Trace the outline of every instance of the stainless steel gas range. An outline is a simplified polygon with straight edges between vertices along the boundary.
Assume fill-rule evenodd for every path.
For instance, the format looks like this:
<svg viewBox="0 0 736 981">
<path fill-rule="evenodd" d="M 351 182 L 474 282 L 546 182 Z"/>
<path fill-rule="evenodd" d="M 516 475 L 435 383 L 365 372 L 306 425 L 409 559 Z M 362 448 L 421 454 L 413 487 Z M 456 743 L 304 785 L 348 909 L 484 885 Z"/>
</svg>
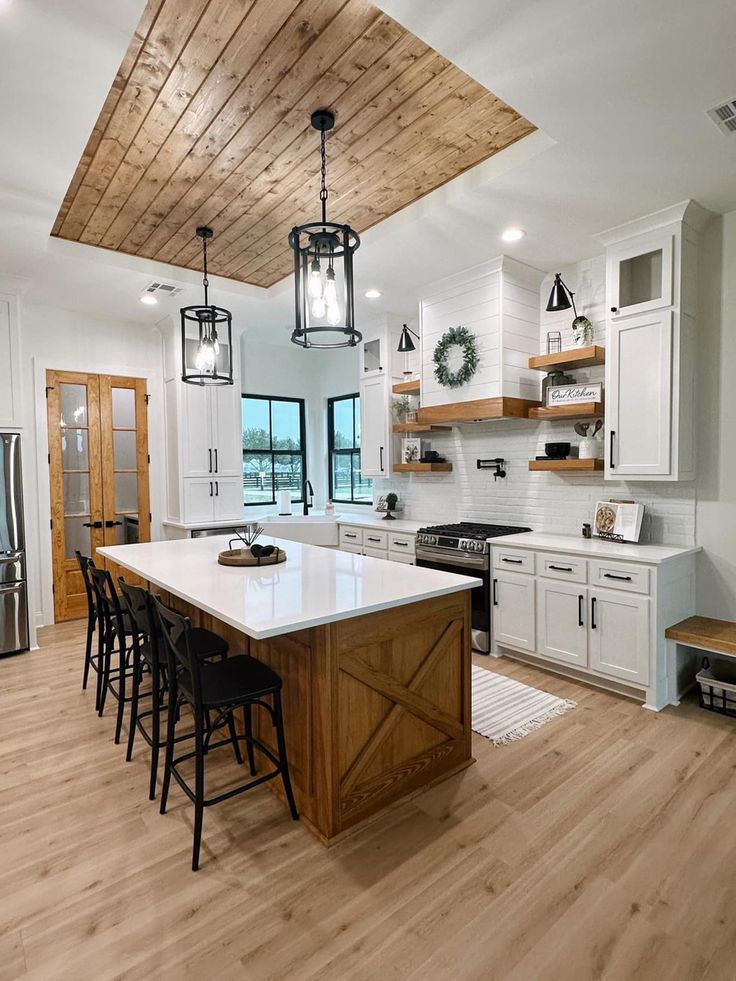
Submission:
<svg viewBox="0 0 736 981">
<path fill-rule="evenodd" d="M 528 532 L 531 528 L 472 522 L 459 523 L 424 527 L 419 529 L 416 540 L 416 566 L 472 576 L 482 580 L 482 585 L 471 590 L 473 647 L 477 650 L 486 654 L 490 652 L 491 621 L 491 590 L 490 547 L 487 539 L 507 535 Z"/>
</svg>

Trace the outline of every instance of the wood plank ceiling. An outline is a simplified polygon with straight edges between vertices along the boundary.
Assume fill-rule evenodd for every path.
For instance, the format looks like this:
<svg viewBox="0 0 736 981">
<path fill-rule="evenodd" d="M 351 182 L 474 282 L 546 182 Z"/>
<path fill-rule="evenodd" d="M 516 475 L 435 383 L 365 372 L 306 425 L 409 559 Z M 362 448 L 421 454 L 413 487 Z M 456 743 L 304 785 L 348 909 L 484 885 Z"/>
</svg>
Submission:
<svg viewBox="0 0 736 981">
<path fill-rule="evenodd" d="M 336 127 L 328 136 L 329 217 L 363 231 L 533 131 L 531 123 L 366 0 L 149 0 L 78 166 L 52 231 L 62 238 L 199 270 L 200 246 L 193 233 L 198 224 L 210 224 L 217 233 L 211 247 L 211 272 L 266 288 L 290 273 L 294 263 L 286 239 L 292 226 L 319 217 L 319 139 L 309 122 L 315 108 L 328 107 L 336 114 Z"/>
</svg>

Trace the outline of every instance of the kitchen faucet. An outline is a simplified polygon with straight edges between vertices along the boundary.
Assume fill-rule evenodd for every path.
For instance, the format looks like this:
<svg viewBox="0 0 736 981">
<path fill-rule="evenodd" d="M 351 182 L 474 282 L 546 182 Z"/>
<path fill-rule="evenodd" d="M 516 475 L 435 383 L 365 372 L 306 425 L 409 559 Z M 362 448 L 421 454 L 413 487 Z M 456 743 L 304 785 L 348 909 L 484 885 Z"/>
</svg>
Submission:
<svg viewBox="0 0 736 981">
<path fill-rule="evenodd" d="M 307 478 L 304 483 L 303 490 L 304 503 L 303 506 L 303 512 L 304 516 L 308 516 L 309 509 L 313 506 L 313 500 L 314 492 L 310 481 Z M 307 495 L 309 495 L 309 502 L 307 499 Z"/>
</svg>

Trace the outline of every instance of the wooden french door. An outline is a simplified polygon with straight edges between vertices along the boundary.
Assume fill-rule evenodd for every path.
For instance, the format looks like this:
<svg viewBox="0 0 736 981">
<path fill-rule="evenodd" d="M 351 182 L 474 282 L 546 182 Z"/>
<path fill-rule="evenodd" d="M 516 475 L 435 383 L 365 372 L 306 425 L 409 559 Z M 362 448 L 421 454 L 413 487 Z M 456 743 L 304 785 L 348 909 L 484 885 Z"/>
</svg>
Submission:
<svg viewBox="0 0 736 981">
<path fill-rule="evenodd" d="M 75 556 L 75 549 L 93 558 L 99 546 L 150 540 L 146 379 L 49 370 L 47 374 L 47 403 L 51 504 L 51 524 L 55 621 L 75 619 L 86 615 L 86 599 L 83 582 Z"/>
</svg>

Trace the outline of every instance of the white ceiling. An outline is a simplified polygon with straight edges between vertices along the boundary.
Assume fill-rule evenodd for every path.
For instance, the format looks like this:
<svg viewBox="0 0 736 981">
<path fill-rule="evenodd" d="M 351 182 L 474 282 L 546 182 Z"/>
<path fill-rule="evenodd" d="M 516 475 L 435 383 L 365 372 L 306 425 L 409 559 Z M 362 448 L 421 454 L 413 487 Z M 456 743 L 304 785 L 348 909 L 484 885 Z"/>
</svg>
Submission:
<svg viewBox="0 0 736 981">
<path fill-rule="evenodd" d="M 603 229 L 692 196 L 717 213 L 736 209 L 736 135 L 722 136 L 704 111 L 736 93 L 736 61 L 731 53 L 736 30 L 736 4 L 729 0 L 559 0 L 555 4 L 523 0 L 380 0 L 379 6 L 534 122 L 540 131 L 366 233 L 356 257 L 359 319 L 386 310 L 411 313 L 422 285 L 504 251 L 547 270 L 600 251 L 592 235 Z M 137 297 L 151 277 L 186 284 L 195 296 L 197 276 L 171 267 L 49 239 L 50 228 L 142 9 L 145 0 L 0 0 L 0 119 L 4 128 L 0 170 L 0 273 L 26 278 L 28 299 L 155 324 L 167 307 L 142 307 Z M 292 300 L 290 280 L 266 291 L 215 280 L 218 302 L 228 305 L 253 336 L 287 340 Z M 519 244 L 503 247 L 499 232 L 514 223 L 528 232 Z M 371 285 L 384 291 L 380 301 L 366 301 L 361 295 Z"/>
</svg>

